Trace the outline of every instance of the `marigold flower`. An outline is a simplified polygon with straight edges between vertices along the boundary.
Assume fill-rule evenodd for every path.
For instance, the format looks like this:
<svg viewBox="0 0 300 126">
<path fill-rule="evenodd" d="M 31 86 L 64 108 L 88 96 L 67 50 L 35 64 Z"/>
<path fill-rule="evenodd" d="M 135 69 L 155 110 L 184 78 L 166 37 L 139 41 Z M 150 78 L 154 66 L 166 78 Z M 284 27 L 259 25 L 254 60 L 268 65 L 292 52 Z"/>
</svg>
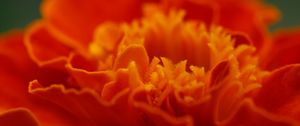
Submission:
<svg viewBox="0 0 300 126">
<path fill-rule="evenodd" d="M 0 37 L 0 57 L 1 61 L 0 82 L 0 124 L 7 125 L 49 126 L 54 125 L 78 126 L 85 125 L 96 125 L 113 126 L 117 125 L 144 126 L 152 125 L 163 126 L 234 126 L 238 125 L 255 126 L 293 126 L 300 125 L 299 90 L 299 57 L 297 48 L 300 44 L 299 30 L 282 32 L 272 35 L 267 30 L 269 24 L 275 22 L 278 17 L 278 12 L 274 7 L 266 5 L 260 1 L 214 0 L 131 0 L 127 1 L 117 0 L 108 1 L 100 0 L 85 1 L 81 0 L 44 0 L 42 6 L 42 12 L 43 18 L 29 25 L 24 32 L 20 31 L 15 31 Z"/>
</svg>

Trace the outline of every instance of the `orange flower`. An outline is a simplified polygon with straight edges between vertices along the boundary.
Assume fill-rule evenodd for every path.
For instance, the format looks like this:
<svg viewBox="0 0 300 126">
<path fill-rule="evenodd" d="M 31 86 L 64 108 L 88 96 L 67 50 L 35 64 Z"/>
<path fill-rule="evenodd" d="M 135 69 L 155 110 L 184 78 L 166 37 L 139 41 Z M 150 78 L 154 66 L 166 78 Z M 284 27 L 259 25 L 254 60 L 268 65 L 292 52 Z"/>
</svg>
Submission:
<svg viewBox="0 0 300 126">
<path fill-rule="evenodd" d="M 131 0 L 127 1 L 117 0 L 108 1 L 100 0 L 83 1 L 77 0 L 44 0 L 42 6 L 42 19 L 31 24 L 23 33 L 16 31 L 1 37 L 0 42 L 1 75 L 0 104 L 0 124 L 9 125 L 71 125 L 106 125 L 110 126 L 119 125 L 141 126 L 145 125 L 208 126 L 233 126 L 237 125 L 258 126 L 274 125 L 283 126 L 300 125 L 299 90 L 299 57 L 297 48 L 299 44 L 299 30 L 288 32 L 280 32 L 272 37 L 267 31 L 267 26 L 277 20 L 278 14 L 277 10 L 258 1 L 216 0 L 205 0 L 201 1 L 193 0 Z"/>
</svg>

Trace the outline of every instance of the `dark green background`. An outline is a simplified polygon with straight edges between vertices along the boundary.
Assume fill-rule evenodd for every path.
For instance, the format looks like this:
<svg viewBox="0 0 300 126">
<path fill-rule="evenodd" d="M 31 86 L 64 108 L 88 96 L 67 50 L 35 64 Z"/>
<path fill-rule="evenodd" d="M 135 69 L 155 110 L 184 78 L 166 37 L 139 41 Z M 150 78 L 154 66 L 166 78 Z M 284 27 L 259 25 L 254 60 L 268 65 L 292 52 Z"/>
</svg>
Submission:
<svg viewBox="0 0 300 126">
<path fill-rule="evenodd" d="M 39 4 L 41 0 L 0 0 L 0 32 L 4 32 L 10 29 L 15 28 L 21 28 L 25 26 L 33 20 L 39 18 Z M 271 30 L 284 27 L 300 26 L 300 0 L 265 0 L 271 4 L 275 5 L 281 10 L 282 14 L 282 18 L 280 22 L 272 26 Z"/>
</svg>

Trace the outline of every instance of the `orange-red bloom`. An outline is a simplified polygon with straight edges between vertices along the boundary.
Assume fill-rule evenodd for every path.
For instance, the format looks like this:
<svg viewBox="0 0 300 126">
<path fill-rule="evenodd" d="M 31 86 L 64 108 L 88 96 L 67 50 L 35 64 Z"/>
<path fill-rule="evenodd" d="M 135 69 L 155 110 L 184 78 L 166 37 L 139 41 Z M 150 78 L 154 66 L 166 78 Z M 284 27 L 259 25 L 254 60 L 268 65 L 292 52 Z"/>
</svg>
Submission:
<svg viewBox="0 0 300 126">
<path fill-rule="evenodd" d="M 297 48 L 300 44 L 299 30 L 279 32 L 273 35 L 268 32 L 268 25 L 278 20 L 278 12 L 273 6 L 265 5 L 262 1 L 230 0 L 114 0 L 109 1 L 99 0 L 44 0 L 41 9 L 43 18 L 34 22 L 23 31 L 16 31 L 8 33 L 0 37 L 0 99 L 0 124 L 7 125 L 49 126 L 56 125 L 75 126 L 90 125 L 113 126 L 117 125 L 132 126 L 175 126 L 235 126 L 239 125 L 254 126 L 293 126 L 300 125 L 299 88 L 299 65 L 300 57 Z"/>
</svg>

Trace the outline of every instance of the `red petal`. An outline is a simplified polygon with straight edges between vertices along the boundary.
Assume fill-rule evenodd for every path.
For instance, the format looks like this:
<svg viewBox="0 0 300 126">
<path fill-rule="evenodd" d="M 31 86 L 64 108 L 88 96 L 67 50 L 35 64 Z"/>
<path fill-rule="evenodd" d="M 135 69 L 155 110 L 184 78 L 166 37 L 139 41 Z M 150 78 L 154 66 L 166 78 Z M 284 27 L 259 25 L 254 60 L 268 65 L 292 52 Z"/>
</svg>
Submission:
<svg viewBox="0 0 300 126">
<path fill-rule="evenodd" d="M 139 121 L 136 117 L 135 113 L 128 105 L 128 90 L 124 90 L 117 96 L 109 102 L 102 100 L 97 93 L 91 90 L 87 89 L 83 89 L 82 91 L 78 91 L 73 89 L 66 89 L 61 85 L 51 85 L 50 87 L 44 88 L 36 81 L 32 81 L 30 85 L 29 90 L 32 94 L 39 96 L 44 99 L 58 105 L 69 112 L 74 115 L 79 119 L 74 121 L 86 125 L 133 125 L 131 126 L 139 125 Z"/>
<path fill-rule="evenodd" d="M 26 99 L 27 85 L 27 80 L 31 79 L 32 76 L 34 76 L 34 72 L 27 72 L 34 70 L 35 67 L 33 63 L 26 54 L 26 51 L 24 47 L 22 42 L 23 34 L 19 32 L 14 32 L 12 33 L 8 33 L 6 36 L 0 37 L 0 92 L 0 97 L 1 101 L 0 106 L 2 108 L 10 108 L 11 106 L 15 106 L 19 104 L 26 103 L 27 103 Z"/>
<path fill-rule="evenodd" d="M 69 54 L 71 49 L 63 45 L 61 41 L 57 39 L 50 35 L 45 26 L 44 22 L 39 21 L 41 22 L 35 22 L 28 30 L 25 35 L 25 44 L 29 53 L 29 55 L 32 59 L 34 61 L 40 66 L 50 65 L 59 67 L 63 67 L 66 62 L 67 58 L 66 58 Z"/>
<path fill-rule="evenodd" d="M 212 86 L 218 86 L 219 88 L 220 82 L 221 84 L 223 80 L 229 75 L 230 69 L 230 63 L 228 61 L 224 61 L 219 63 L 212 69 L 210 83 L 210 86 L 214 87 Z"/>
<path fill-rule="evenodd" d="M 231 33 L 231 38 L 235 41 L 234 46 L 234 47 L 238 47 L 237 46 L 245 44 L 246 45 L 252 45 L 253 43 L 250 39 L 248 35 L 244 33 L 240 32 L 235 32 Z"/>
<path fill-rule="evenodd" d="M 186 12 L 186 16 L 184 17 L 188 20 L 200 20 L 200 21 L 205 23 L 209 25 L 215 23 L 219 15 L 216 15 L 218 8 L 218 7 L 213 4 L 212 4 L 209 2 L 186 0 L 180 0 L 178 1 L 175 0 L 170 2 L 172 4 L 172 2 L 178 5 L 171 5 L 172 6 L 176 6 L 180 8 L 183 8 Z M 177 2 L 174 2 L 175 1 Z"/>
<path fill-rule="evenodd" d="M 262 65 L 265 69 L 272 70 L 289 64 L 300 63 L 300 49 L 299 51 L 300 45 L 300 28 L 293 30 L 283 30 L 276 33 L 273 39 L 272 44 L 267 47 L 268 49 L 266 55 L 265 53 L 265 57 L 262 57 Z"/>
<path fill-rule="evenodd" d="M 0 114 L 0 124 L 3 126 L 22 126 L 20 125 L 27 126 L 37 126 L 39 125 L 37 121 L 30 111 L 26 109 L 22 108 L 18 108 L 14 109 L 11 109 L 7 111 L 4 113 Z"/>
<path fill-rule="evenodd" d="M 259 1 L 231 1 L 233 2 L 227 1 L 225 2 L 219 1 L 219 8 L 220 6 L 219 13 L 220 17 L 219 18 L 219 25 L 220 25 L 231 30 L 243 32 L 247 33 L 252 40 L 253 40 L 253 44 L 258 48 L 258 50 L 263 46 L 266 40 L 267 34 L 267 26 L 271 23 L 272 23 L 278 20 L 279 15 L 277 10 L 271 6 L 267 6 L 262 3 Z"/>
<path fill-rule="evenodd" d="M 5 69 L 10 70 L 14 69 L 15 72 L 20 71 L 26 72 L 27 71 L 33 66 L 32 63 L 27 54 L 23 44 L 23 33 L 19 32 L 15 31 L 17 32 L 7 33 L 7 35 L 0 36 L 0 61 L 1 69 Z M 22 74 L 25 76 L 28 74 Z"/>
<path fill-rule="evenodd" d="M 231 120 L 228 120 L 228 122 L 222 125 L 227 126 L 239 125 L 248 126 L 298 126 L 299 124 L 291 120 L 284 118 L 279 117 L 256 107 L 252 101 L 248 99 L 243 101 L 240 107 L 236 112 L 235 116 L 233 116 Z"/>
<path fill-rule="evenodd" d="M 143 89 L 139 88 L 136 88 L 132 94 L 129 99 L 134 108 L 141 112 L 142 114 L 140 115 L 146 125 L 165 126 L 193 126 L 193 119 L 189 116 L 175 117 L 171 115 L 165 111 L 160 108 L 156 107 L 158 106 L 153 106 L 145 102 L 144 100 L 147 99 L 145 95 L 148 93 Z"/>
<path fill-rule="evenodd" d="M 174 100 L 172 97 L 171 100 L 171 105 L 176 114 L 180 116 L 185 115 L 189 115 L 193 117 L 193 119 L 195 126 L 202 125 L 209 126 L 214 125 L 213 118 L 213 114 L 212 109 L 213 111 L 213 105 L 211 102 L 211 96 L 207 96 L 192 104 L 188 104 L 182 100 L 178 94 L 175 94 Z M 173 100 L 175 101 L 172 101 Z"/>
<path fill-rule="evenodd" d="M 41 80 L 47 81 L 54 79 L 59 79 L 55 77 L 59 76 L 61 75 L 53 74 L 48 72 L 44 70 L 39 70 L 37 67 L 30 59 L 27 55 L 27 53 L 22 41 L 23 36 L 22 33 L 10 33 L 5 36 L 0 38 L 0 77 L 0 100 L 1 98 L 0 107 L 0 112 L 6 111 L 8 109 L 19 107 L 24 107 L 30 109 L 34 113 L 41 124 L 46 126 L 55 125 L 72 125 L 71 121 L 69 121 L 73 119 L 59 108 L 55 107 L 51 104 L 46 104 L 37 99 L 33 99 L 28 93 L 28 81 L 35 77 L 37 72 L 39 71 L 43 74 L 38 76 L 45 78 Z"/>
<path fill-rule="evenodd" d="M 300 88 L 300 64 L 295 64 L 297 65 L 291 65 L 283 67 L 272 72 L 270 76 L 268 77 L 262 82 L 263 86 L 257 95 L 255 99 L 256 104 L 261 107 L 262 107 L 271 112 L 286 116 L 292 118 L 299 120 L 300 120 L 300 106 L 299 108 L 300 102 L 300 92 L 299 94 Z"/>
<path fill-rule="evenodd" d="M 118 22 L 125 21 L 129 21 L 140 16 L 141 15 L 142 1 L 138 0 L 109 0 L 111 1 L 103 0 L 91 0 L 87 1 L 81 0 L 45 0 L 42 7 L 42 14 L 45 19 L 47 23 L 47 26 L 55 36 L 69 43 L 70 47 L 79 48 L 81 49 L 87 47 L 89 42 L 91 42 L 93 33 L 97 25 L 103 22 L 108 21 L 114 21 Z"/>
<path fill-rule="evenodd" d="M 191 1 L 187 1 L 182 5 L 184 9 L 185 9 L 187 13 L 185 18 L 188 19 L 197 19 L 209 25 L 215 23 L 217 16 L 216 14 L 215 16 L 215 11 L 217 10 L 216 6 L 210 5 L 212 4 L 208 4 L 200 3 L 192 4 Z"/>
<path fill-rule="evenodd" d="M 99 71 L 91 72 L 84 69 L 76 68 L 72 66 L 72 64 L 68 63 L 70 64 L 67 64 L 66 68 L 74 79 L 75 79 L 79 87 L 84 88 L 90 88 L 95 90 L 99 93 L 101 93 L 103 89 L 103 86 L 109 82 L 113 80 L 113 76 L 111 72 L 107 71 Z"/>
</svg>

